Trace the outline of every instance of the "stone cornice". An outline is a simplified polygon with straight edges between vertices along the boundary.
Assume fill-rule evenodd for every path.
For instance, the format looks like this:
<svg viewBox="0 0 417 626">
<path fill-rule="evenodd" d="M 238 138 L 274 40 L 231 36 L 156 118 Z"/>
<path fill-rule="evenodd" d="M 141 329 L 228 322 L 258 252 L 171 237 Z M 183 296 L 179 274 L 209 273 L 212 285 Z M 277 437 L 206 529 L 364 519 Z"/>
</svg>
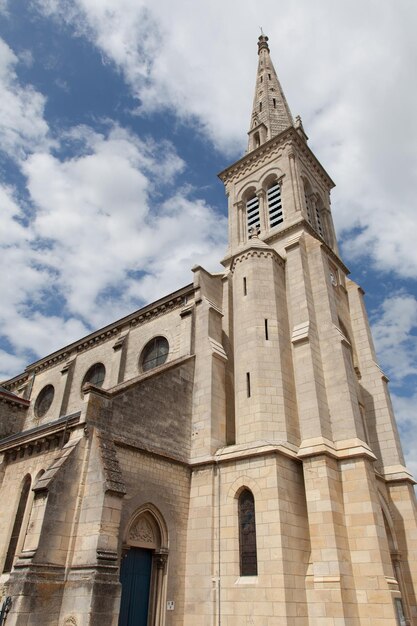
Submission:
<svg viewBox="0 0 417 626">
<path fill-rule="evenodd" d="M 17 407 L 28 408 L 30 404 L 29 400 L 22 398 L 6 391 L 0 391 L 0 401 L 11 405 Z"/>
<path fill-rule="evenodd" d="M 402 465 L 395 465 L 391 466 L 387 466 L 382 469 L 382 475 L 385 481 L 388 483 L 409 482 L 413 485 L 417 484 L 412 475 L 406 467 Z"/>
<path fill-rule="evenodd" d="M 301 237 L 303 231 L 307 232 L 317 240 L 328 255 L 338 268 L 342 270 L 346 275 L 350 275 L 350 270 L 333 250 L 328 245 L 304 218 L 301 217 L 299 220 L 284 228 L 264 238 L 261 233 L 259 239 L 269 246 L 276 241 L 288 237 L 291 233 L 295 233 L 299 232 Z M 246 244 L 244 248 L 240 248 L 235 252 L 226 256 L 221 262 L 224 267 L 229 267 L 237 256 L 245 252 L 250 248 Z M 290 249 L 291 247 L 295 247 L 300 244 L 294 237 L 285 247 L 285 249 Z M 283 262 L 286 261 L 276 253 Z M 272 247 L 271 249 L 275 251 Z M 255 248 L 259 249 L 263 248 Z"/>
<path fill-rule="evenodd" d="M 262 159 L 271 155 L 271 152 L 277 149 L 286 147 L 288 145 L 295 146 L 302 155 L 308 160 L 311 167 L 325 183 L 329 189 L 335 187 L 334 183 L 306 143 L 299 135 L 294 127 L 290 127 L 244 156 L 236 162 L 218 174 L 219 178 L 226 184 L 236 176 L 246 171 L 259 167 L 259 163 Z"/>
<path fill-rule="evenodd" d="M 195 355 L 185 355 L 187 356 L 180 357 L 150 370 L 128 380 L 118 384 L 110 389 L 105 389 L 96 386 L 90 383 L 85 384 L 82 389 L 84 394 L 93 393 L 102 397 L 111 399 L 128 389 L 143 381 L 163 373 L 170 369 L 177 367 L 190 361 L 195 359 Z"/>
<path fill-rule="evenodd" d="M 317 456 L 328 456 L 338 460 L 345 460 L 360 457 L 364 457 L 373 461 L 377 460 L 375 456 L 367 444 L 363 441 L 357 438 L 333 442 L 323 437 L 318 437 L 305 440 L 301 443 L 297 456 L 301 459 L 305 459 Z"/>
<path fill-rule="evenodd" d="M 224 266 L 229 268 L 232 274 L 237 263 L 252 257 L 268 257 L 273 258 L 283 268 L 285 264 L 284 260 L 277 252 L 262 241 L 260 243 L 264 245 L 255 244 L 251 244 L 251 240 L 236 252 L 224 258 L 221 262 Z"/>
<path fill-rule="evenodd" d="M 16 388 L 27 380 L 30 375 L 49 368 L 68 359 L 72 355 L 88 350 L 110 339 L 116 339 L 120 333 L 127 328 L 135 327 L 177 308 L 184 304 L 184 297 L 194 293 L 193 283 L 186 286 L 166 296 L 103 328 L 98 330 L 75 342 L 28 366 L 23 374 L 3 382 L 3 386 L 11 390 Z"/>
<path fill-rule="evenodd" d="M 16 434 L 8 436 L 0 441 L 0 452 L 3 452 L 31 444 L 41 440 L 50 438 L 64 431 L 72 428 L 78 424 L 80 420 L 81 412 L 77 412 L 60 418 L 52 422 L 46 423 Z"/>
<path fill-rule="evenodd" d="M 269 250 L 262 248 L 253 247 L 235 255 L 230 268 L 231 273 L 233 273 L 237 264 L 241 262 L 250 258 L 272 258 L 280 267 L 284 267 L 285 263 L 284 261 L 276 251 L 272 249 Z"/>
<path fill-rule="evenodd" d="M 239 461 L 262 456 L 269 456 L 282 455 L 297 461 L 297 453 L 298 449 L 295 445 L 282 441 L 267 441 L 263 440 L 245 444 L 240 444 L 230 445 L 220 449 L 213 455 L 208 455 L 196 458 L 190 461 L 189 465 L 193 468 L 197 468 L 224 463 Z"/>
</svg>

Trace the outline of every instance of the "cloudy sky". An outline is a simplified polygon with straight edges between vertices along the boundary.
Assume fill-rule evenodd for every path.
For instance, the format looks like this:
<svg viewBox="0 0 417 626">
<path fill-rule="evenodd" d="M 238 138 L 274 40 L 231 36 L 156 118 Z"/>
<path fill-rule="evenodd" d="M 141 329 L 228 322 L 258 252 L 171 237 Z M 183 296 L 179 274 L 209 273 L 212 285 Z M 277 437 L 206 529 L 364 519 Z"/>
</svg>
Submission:
<svg viewBox="0 0 417 626">
<path fill-rule="evenodd" d="M 226 201 L 217 173 L 244 153 L 255 78 L 259 25 L 269 35 L 272 56 L 294 116 L 300 113 L 313 150 L 337 184 L 331 202 L 344 259 L 356 280 L 364 287 L 380 360 L 391 381 L 391 388 L 410 468 L 417 474 L 417 190 L 417 3 L 413 0 L 314 0 L 209 0 L 0 0 L 0 203 L 1 219 L 0 380 L 19 373 L 28 363 L 191 281 L 190 269 L 196 262 L 216 271 L 226 245 Z"/>
</svg>

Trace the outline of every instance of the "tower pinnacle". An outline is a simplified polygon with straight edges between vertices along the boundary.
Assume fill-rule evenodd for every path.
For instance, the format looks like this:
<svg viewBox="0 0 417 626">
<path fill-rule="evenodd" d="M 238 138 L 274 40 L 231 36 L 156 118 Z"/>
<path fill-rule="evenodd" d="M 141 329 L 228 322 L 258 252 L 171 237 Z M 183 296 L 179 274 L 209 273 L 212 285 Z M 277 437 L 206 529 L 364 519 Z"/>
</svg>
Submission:
<svg viewBox="0 0 417 626">
<path fill-rule="evenodd" d="M 249 134 L 248 153 L 266 141 L 293 125 L 293 121 L 291 113 L 271 59 L 267 36 L 262 32 L 258 39 L 258 53 L 259 57 L 255 91 Z"/>
</svg>

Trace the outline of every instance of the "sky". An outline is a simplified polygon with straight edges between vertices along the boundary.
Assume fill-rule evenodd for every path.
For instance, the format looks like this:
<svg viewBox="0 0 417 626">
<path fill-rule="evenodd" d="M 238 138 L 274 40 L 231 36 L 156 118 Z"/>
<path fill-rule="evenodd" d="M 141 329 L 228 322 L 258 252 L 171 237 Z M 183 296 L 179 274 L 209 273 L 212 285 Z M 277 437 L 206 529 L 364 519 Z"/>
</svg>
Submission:
<svg viewBox="0 0 417 626">
<path fill-rule="evenodd" d="M 19 373 L 31 362 L 192 281 L 191 267 L 197 263 L 216 272 L 226 249 L 226 197 L 216 174 L 244 154 L 255 82 L 259 26 L 269 37 L 272 59 L 294 116 L 300 114 L 313 151 L 337 185 L 332 194 L 332 209 L 344 261 L 364 290 L 380 363 L 387 374 L 409 468 L 417 475 L 417 125 L 417 3 L 413 0 L 314 0 L 209 0 L 12 0 L 0 0 L 0 259 L 0 381 Z"/>
</svg>

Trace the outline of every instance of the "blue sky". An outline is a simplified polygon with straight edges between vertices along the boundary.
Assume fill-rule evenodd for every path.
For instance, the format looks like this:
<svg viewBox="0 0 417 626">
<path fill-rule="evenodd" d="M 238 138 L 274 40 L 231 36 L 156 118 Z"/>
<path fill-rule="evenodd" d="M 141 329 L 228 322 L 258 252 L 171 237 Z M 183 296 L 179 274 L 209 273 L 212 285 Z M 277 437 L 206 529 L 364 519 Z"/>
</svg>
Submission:
<svg viewBox="0 0 417 626">
<path fill-rule="evenodd" d="M 269 35 L 272 56 L 294 116 L 300 113 L 313 150 L 337 185 L 332 196 L 332 207 L 344 261 L 367 294 L 367 303 L 381 364 L 391 380 L 391 389 L 410 468 L 417 474 L 417 244 L 416 192 L 417 188 L 417 81 L 416 5 L 415 1 L 365 0 L 336 3 L 332 0 L 291 0 L 278 7 L 276 0 L 191 2 L 158 0 L 0 0 L 0 120 L 1 300 L 0 379 L 19 373 L 28 363 L 193 280 L 190 269 L 196 262 L 216 271 L 226 248 L 226 199 L 216 174 L 244 153 L 256 71 L 258 24 Z"/>
</svg>

